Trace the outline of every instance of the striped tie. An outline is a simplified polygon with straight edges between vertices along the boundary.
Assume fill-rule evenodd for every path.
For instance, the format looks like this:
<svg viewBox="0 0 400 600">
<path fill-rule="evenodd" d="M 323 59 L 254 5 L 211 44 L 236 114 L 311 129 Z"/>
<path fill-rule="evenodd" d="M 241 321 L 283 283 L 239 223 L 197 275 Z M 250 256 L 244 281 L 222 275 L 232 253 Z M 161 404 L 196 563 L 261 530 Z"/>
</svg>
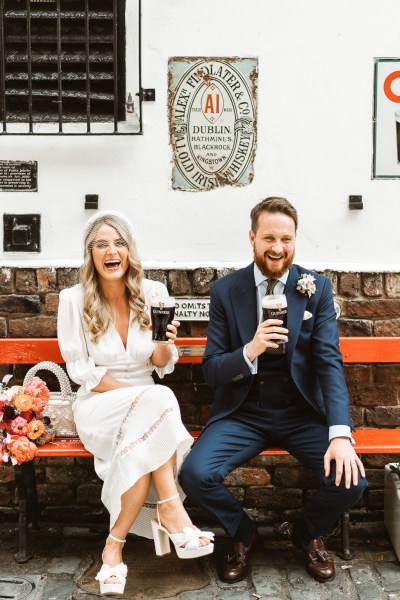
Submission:
<svg viewBox="0 0 400 600">
<path fill-rule="evenodd" d="M 266 295 L 270 295 L 274 293 L 274 288 L 278 281 L 278 279 L 270 278 L 267 280 L 267 284 Z"/>
</svg>

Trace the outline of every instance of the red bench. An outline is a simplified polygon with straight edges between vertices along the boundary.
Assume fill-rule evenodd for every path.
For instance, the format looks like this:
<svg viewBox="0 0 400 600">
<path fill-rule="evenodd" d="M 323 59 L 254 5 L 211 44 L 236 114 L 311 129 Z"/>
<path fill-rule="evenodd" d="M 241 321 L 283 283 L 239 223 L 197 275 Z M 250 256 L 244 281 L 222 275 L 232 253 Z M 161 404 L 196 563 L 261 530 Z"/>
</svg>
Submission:
<svg viewBox="0 0 400 600">
<path fill-rule="evenodd" d="M 15 556 L 16 562 L 26 562 L 30 557 L 27 551 L 27 526 L 29 521 L 37 528 L 39 514 L 33 460 L 14 467 L 19 497 L 19 551 Z M 400 338 L 345 337 L 339 340 L 344 363 L 400 363 Z M 0 339 L 0 364 L 34 364 L 45 360 L 63 364 L 63 360 L 58 347 L 57 339 L 35 338 L 25 339 L 13 338 L 11 339 Z M 356 451 L 360 454 L 400 454 L 400 429 L 360 429 L 355 433 Z M 55 442 L 39 447 L 38 457 L 92 457 L 78 438 L 56 438 Z M 180 354 L 179 363 L 200 364 L 205 346 L 206 338 L 178 338 L 177 343 Z M 344 513 L 342 517 L 342 558 L 351 559 L 353 555 L 350 549 L 349 538 L 349 513 Z M 286 456 L 287 452 L 280 448 L 269 448 L 260 454 L 266 456 Z M 195 430 L 192 434 L 196 440 L 200 432 Z"/>
</svg>

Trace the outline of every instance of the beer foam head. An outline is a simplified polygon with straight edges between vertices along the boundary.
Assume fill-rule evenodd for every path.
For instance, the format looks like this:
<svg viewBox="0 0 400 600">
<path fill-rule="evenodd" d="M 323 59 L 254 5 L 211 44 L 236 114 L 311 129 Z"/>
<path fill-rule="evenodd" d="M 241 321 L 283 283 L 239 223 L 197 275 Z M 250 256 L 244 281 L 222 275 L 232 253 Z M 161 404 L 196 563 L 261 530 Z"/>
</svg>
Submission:
<svg viewBox="0 0 400 600">
<path fill-rule="evenodd" d="M 262 307 L 268 309 L 277 309 L 279 310 L 287 307 L 287 300 L 285 294 L 279 295 L 265 295 L 262 299 Z"/>
<path fill-rule="evenodd" d="M 160 295 L 158 296 L 152 296 L 151 301 L 151 306 L 158 307 L 161 305 L 168 308 L 175 307 L 175 298 L 170 296 L 164 296 Z"/>
</svg>

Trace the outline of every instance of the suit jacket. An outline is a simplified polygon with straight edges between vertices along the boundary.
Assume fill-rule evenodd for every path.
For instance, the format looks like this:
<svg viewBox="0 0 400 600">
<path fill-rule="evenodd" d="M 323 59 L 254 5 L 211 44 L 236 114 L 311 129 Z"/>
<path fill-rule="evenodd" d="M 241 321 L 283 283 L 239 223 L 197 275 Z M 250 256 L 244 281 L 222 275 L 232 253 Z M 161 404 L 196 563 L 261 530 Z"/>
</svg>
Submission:
<svg viewBox="0 0 400 600">
<path fill-rule="evenodd" d="M 328 426 L 337 425 L 348 425 L 353 429 L 350 413 L 348 392 L 344 376 L 342 358 L 339 348 L 337 324 L 330 279 L 296 265 L 291 266 L 285 289 L 288 305 L 288 339 L 286 350 L 291 376 L 300 393 L 316 412 L 325 417 Z M 252 340 L 258 325 L 257 306 L 257 293 L 254 277 L 254 263 L 212 283 L 210 293 L 210 317 L 207 342 L 203 362 L 205 380 L 214 390 L 214 399 L 211 417 L 208 424 L 236 411 L 244 401 L 250 388 L 253 377 L 243 356 L 243 346 Z M 304 273 L 310 273 L 315 276 L 316 291 L 310 298 L 297 290 L 297 280 Z M 309 311 L 313 316 L 304 321 L 304 311 Z"/>
</svg>

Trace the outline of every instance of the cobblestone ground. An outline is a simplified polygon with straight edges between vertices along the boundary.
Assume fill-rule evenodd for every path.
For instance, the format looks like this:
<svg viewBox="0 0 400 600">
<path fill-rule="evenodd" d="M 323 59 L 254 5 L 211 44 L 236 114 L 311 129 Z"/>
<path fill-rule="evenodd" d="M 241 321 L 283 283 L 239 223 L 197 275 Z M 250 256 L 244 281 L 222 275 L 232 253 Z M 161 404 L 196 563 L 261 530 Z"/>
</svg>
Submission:
<svg viewBox="0 0 400 600">
<path fill-rule="evenodd" d="M 329 600 L 400 600 L 400 567 L 389 541 L 384 536 L 370 540 L 353 539 L 354 558 L 347 562 L 335 556 L 337 574 L 335 580 L 327 584 L 318 584 L 306 574 L 300 557 L 286 540 L 279 540 L 270 531 L 261 529 L 261 542 L 252 556 L 250 573 L 247 580 L 232 585 L 224 584 L 219 581 L 216 568 L 227 548 L 227 540 L 222 536 L 217 537 L 216 551 L 212 558 L 201 559 L 194 570 L 201 574 L 203 587 L 172 595 L 168 584 L 173 578 L 174 572 L 182 569 L 181 563 L 193 563 L 172 558 L 170 573 L 160 573 L 161 561 L 152 553 L 145 570 L 150 581 L 163 577 L 163 595 L 153 595 L 149 586 L 145 597 L 140 589 L 124 595 L 124 599 L 139 600 L 143 598 L 157 600 L 167 597 L 182 600 L 218 599 L 223 600 Z M 58 525 L 47 525 L 39 531 L 31 532 L 31 545 L 34 555 L 26 564 L 17 564 L 12 557 L 16 549 L 17 526 L 0 525 L 0 598 L 23 598 L 27 600 L 93 600 L 100 597 L 95 593 L 89 593 L 80 587 L 81 578 L 86 572 L 89 582 L 97 569 L 95 562 L 100 556 L 105 532 L 94 528 L 77 528 Z M 134 564 L 144 547 L 153 550 L 149 541 L 132 538 L 128 540 L 125 556 L 126 561 Z M 182 574 L 182 582 L 191 581 L 193 564 L 187 572 L 187 581 Z M 329 547 L 333 552 L 340 547 L 337 541 L 331 541 Z M 25 591 L 18 584 L 25 581 Z"/>
</svg>

